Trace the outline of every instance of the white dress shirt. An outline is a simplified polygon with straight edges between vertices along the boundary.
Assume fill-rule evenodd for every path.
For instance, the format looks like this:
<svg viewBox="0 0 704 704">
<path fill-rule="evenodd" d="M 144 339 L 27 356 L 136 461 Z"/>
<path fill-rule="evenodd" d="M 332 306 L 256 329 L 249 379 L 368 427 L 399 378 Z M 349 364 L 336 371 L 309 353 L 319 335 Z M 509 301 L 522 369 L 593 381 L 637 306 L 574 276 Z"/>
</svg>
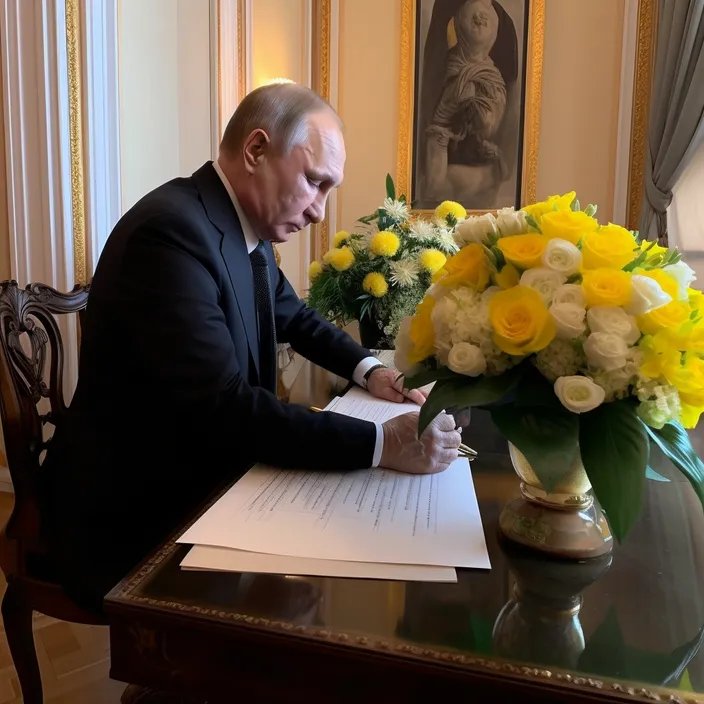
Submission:
<svg viewBox="0 0 704 704">
<path fill-rule="evenodd" d="M 235 194 L 233 189 L 217 160 L 213 160 L 213 167 L 226 189 L 232 201 L 242 228 L 249 254 L 256 248 L 260 240 L 255 233 Z M 376 357 L 370 356 L 361 360 L 354 371 L 352 381 L 364 388 L 364 376 L 371 367 L 380 363 Z M 373 467 L 379 466 L 383 450 L 383 427 L 381 423 L 374 423 L 376 427 L 376 438 L 373 459 Z"/>
</svg>

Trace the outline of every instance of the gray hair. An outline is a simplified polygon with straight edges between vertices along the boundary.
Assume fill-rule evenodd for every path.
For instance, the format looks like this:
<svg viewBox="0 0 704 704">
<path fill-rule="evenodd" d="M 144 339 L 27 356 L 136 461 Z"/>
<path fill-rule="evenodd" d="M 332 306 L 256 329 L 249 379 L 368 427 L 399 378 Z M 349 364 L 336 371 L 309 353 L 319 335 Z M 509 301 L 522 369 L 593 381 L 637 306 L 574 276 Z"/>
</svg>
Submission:
<svg viewBox="0 0 704 704">
<path fill-rule="evenodd" d="M 221 152 L 232 156 L 242 145 L 251 132 L 256 129 L 263 129 L 270 138 L 275 148 L 287 153 L 295 146 L 306 141 L 308 136 L 308 115 L 328 110 L 341 122 L 335 111 L 330 104 L 314 91 L 302 85 L 291 82 L 282 82 L 265 85 L 254 90 L 244 97 L 227 124 L 220 146 Z"/>
</svg>

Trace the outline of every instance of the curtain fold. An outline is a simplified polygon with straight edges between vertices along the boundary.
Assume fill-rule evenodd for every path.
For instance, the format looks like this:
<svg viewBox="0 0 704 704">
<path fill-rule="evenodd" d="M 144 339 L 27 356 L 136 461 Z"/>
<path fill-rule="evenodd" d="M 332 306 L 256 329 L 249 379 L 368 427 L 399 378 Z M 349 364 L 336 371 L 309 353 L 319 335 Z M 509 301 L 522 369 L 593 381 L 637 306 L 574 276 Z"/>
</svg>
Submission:
<svg viewBox="0 0 704 704">
<path fill-rule="evenodd" d="M 704 139 L 704 0 L 659 0 L 657 42 L 644 177 L 644 195 L 640 223 L 640 234 L 649 239 L 657 238 L 665 242 L 667 238 L 667 209 L 672 200 L 672 189 Z"/>
</svg>

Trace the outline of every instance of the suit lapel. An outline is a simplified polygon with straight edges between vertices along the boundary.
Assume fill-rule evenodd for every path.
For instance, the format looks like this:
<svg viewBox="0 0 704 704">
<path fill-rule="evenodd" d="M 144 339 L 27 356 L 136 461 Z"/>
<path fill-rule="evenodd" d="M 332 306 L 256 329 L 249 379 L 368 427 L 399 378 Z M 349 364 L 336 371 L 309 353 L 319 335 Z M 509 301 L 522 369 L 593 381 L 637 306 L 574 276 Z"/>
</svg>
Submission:
<svg viewBox="0 0 704 704">
<path fill-rule="evenodd" d="M 253 279 L 249 257 L 243 232 L 233 204 L 222 182 L 209 161 L 192 175 L 198 189 L 208 217 L 222 235 L 220 249 L 244 324 L 248 345 L 259 378 L 259 355 Z"/>
</svg>

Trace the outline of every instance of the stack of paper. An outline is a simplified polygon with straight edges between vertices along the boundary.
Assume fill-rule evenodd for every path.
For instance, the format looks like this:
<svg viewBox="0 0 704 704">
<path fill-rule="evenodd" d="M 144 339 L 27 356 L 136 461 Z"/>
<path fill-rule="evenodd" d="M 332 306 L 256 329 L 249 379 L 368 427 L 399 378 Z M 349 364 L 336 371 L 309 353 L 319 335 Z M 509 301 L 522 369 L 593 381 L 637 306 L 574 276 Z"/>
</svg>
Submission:
<svg viewBox="0 0 704 704">
<path fill-rule="evenodd" d="M 490 568 L 490 564 L 468 460 L 459 458 L 444 472 L 432 475 L 409 475 L 379 468 L 349 472 L 289 471 L 258 465 L 248 472 L 177 541 L 194 546 L 180 566 L 187 569 L 351 577 L 413 581 L 456 581 L 455 567 Z M 380 423 L 418 408 L 414 403 L 398 404 L 378 400 L 357 387 L 330 403 L 326 410 Z"/>
</svg>

